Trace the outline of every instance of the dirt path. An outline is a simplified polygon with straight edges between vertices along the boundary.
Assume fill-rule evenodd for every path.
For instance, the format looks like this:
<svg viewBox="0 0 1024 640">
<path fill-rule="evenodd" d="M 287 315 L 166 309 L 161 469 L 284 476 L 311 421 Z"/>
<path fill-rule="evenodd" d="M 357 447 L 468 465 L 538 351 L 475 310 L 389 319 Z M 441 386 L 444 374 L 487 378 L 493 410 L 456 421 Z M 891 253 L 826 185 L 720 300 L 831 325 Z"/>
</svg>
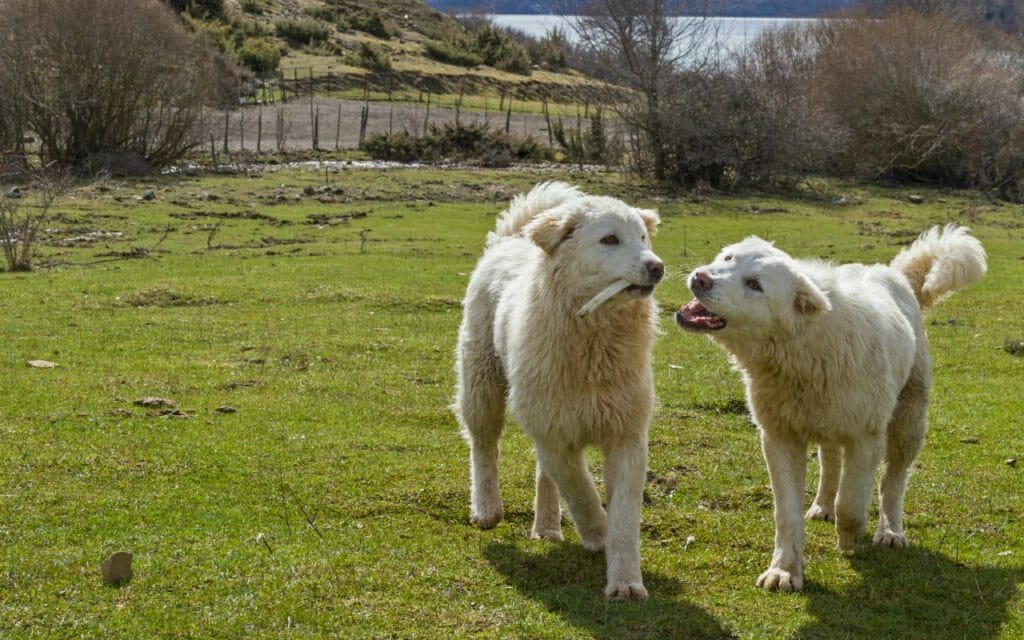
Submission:
<svg viewBox="0 0 1024 640">
<path fill-rule="evenodd" d="M 227 122 L 223 112 L 212 113 L 207 119 L 204 147 L 209 150 L 211 140 L 218 153 L 223 151 L 226 134 L 228 150 L 235 151 L 309 150 L 313 148 L 313 121 L 318 121 L 318 148 L 324 150 L 358 148 L 362 109 L 368 104 L 361 101 L 317 98 L 311 104 L 309 98 L 300 98 L 284 104 L 242 107 L 227 114 Z M 422 133 L 425 121 L 438 124 L 456 121 L 456 111 L 451 108 L 430 107 L 429 114 L 425 106 L 396 103 L 370 102 L 366 130 L 366 135 L 406 130 L 412 133 Z M 547 125 L 544 116 L 513 114 L 509 121 L 509 132 L 519 136 L 530 136 L 539 141 L 548 142 Z M 496 111 L 483 113 L 462 111 L 458 120 L 464 124 L 487 124 L 500 132 L 506 128 L 506 114 Z"/>
</svg>

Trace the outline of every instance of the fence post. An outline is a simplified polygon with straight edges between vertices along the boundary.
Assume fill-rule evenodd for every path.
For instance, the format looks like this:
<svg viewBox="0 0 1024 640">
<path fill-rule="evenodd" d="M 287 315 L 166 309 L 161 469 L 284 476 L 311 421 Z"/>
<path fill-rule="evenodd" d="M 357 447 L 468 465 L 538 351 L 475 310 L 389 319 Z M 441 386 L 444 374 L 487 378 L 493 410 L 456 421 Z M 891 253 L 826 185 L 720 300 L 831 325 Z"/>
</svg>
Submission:
<svg viewBox="0 0 1024 640">
<path fill-rule="evenodd" d="M 341 123 L 342 115 L 342 106 L 340 101 L 338 104 L 338 112 L 336 126 L 335 146 L 335 150 L 339 150 L 340 138 Z"/>
<path fill-rule="evenodd" d="M 428 89 L 427 94 L 426 107 L 423 127 L 423 131 L 422 135 L 426 136 L 428 130 L 431 98 L 431 94 Z"/>
<path fill-rule="evenodd" d="M 259 105 L 258 116 L 257 143 L 256 150 L 258 156 L 261 152 L 262 126 L 263 103 Z"/>
<path fill-rule="evenodd" d="M 313 150 L 318 152 L 319 148 L 319 107 L 316 108 L 313 125 L 313 135 L 312 139 L 313 145 Z"/>
</svg>

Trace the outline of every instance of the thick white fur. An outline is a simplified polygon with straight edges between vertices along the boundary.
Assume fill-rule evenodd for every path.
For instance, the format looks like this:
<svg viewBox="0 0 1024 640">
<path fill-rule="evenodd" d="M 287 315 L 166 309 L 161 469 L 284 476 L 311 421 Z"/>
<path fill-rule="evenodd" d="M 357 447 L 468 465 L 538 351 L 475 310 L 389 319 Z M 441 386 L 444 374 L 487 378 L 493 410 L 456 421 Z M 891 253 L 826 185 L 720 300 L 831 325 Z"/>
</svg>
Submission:
<svg viewBox="0 0 1024 640">
<path fill-rule="evenodd" d="M 639 524 L 647 457 L 647 431 L 654 400 L 650 355 L 656 333 L 655 304 L 648 292 L 622 291 L 583 319 L 575 313 L 588 300 L 615 280 L 625 279 L 636 285 L 653 285 L 661 278 L 663 266 L 651 249 L 650 237 L 659 221 L 656 212 L 634 208 L 612 198 L 589 196 L 564 183 L 547 182 L 514 199 L 488 237 L 486 250 L 469 280 L 457 349 L 457 391 L 452 407 L 470 447 L 472 485 L 471 520 L 482 529 L 494 527 L 504 516 L 498 481 L 498 444 L 503 429 L 506 406 L 535 444 L 537 459 L 535 514 L 531 537 L 561 539 L 559 495 L 564 497 L 584 546 L 592 550 L 606 549 L 608 596 L 645 598 L 640 568 Z M 597 445 L 605 454 L 606 513 L 585 462 L 584 447 Z M 619 244 L 607 243 L 613 234 Z"/>
<path fill-rule="evenodd" d="M 817 494 L 805 517 L 836 522 L 839 548 L 849 551 L 864 532 L 875 470 L 884 458 L 884 468 L 879 485 L 880 519 L 873 541 L 878 545 L 901 547 L 908 545 L 903 529 L 903 500 L 911 465 L 923 442 L 931 374 L 929 351 L 921 311 L 951 292 L 977 281 L 987 271 L 984 248 L 965 228 L 953 225 L 929 230 L 896 257 L 889 266 L 852 264 L 837 266 L 821 261 L 795 259 L 755 236 L 723 249 L 712 264 L 694 270 L 689 283 L 703 306 L 726 321 L 725 327 L 708 333 L 712 340 L 728 351 L 743 375 L 749 407 L 759 428 L 775 501 L 775 545 L 770 567 L 756 581 L 764 589 L 800 590 L 803 582 L 803 503 L 807 444 L 818 443 L 821 471 Z M 687 327 L 684 308 L 676 317 L 681 326 Z"/>
</svg>

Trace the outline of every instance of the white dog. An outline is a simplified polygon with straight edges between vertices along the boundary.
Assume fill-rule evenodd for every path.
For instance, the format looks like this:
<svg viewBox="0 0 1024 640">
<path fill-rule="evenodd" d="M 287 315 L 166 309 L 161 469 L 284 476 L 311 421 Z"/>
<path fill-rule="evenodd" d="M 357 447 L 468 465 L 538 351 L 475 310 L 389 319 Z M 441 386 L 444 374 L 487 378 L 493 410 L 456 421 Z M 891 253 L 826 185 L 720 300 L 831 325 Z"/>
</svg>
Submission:
<svg viewBox="0 0 1024 640">
<path fill-rule="evenodd" d="M 549 181 L 514 199 L 488 238 L 485 252 L 469 280 L 457 349 L 457 390 L 453 408 L 471 448 L 471 519 L 481 530 L 493 527 L 504 517 L 498 482 L 498 443 L 503 430 L 506 406 L 534 443 L 537 455 L 535 514 L 531 537 L 561 539 L 559 493 L 564 498 L 585 548 L 606 551 L 608 596 L 646 598 L 640 567 L 639 521 L 646 473 L 648 425 L 654 401 L 650 353 L 656 333 L 656 306 L 650 294 L 664 275 L 664 265 L 652 251 L 650 238 L 660 220 L 655 211 L 633 208 L 616 199 L 584 195 L 573 186 Z M 606 513 L 587 467 L 584 447 L 595 444 L 605 454 Z M 590 313 L 590 309 L 610 294 L 607 303 Z"/>
<path fill-rule="evenodd" d="M 759 429 L 774 496 L 776 533 L 772 561 L 756 582 L 763 589 L 800 590 L 803 582 L 803 503 L 807 444 L 819 443 L 820 479 L 816 497 L 805 517 L 836 522 L 839 548 L 849 551 L 864 532 L 875 470 L 884 458 L 885 466 L 879 486 L 880 519 L 874 538 L 874 544 L 901 547 L 908 545 L 903 529 L 903 500 L 910 468 L 923 442 L 932 369 L 921 313 L 943 296 L 978 280 L 986 271 L 985 250 L 966 228 L 952 225 L 927 231 L 886 266 L 853 264 L 837 266 L 819 260 L 797 260 L 755 236 L 723 249 L 711 264 L 695 269 L 688 282 L 696 298 L 676 312 L 677 323 L 683 328 L 706 333 L 728 352 L 743 375 L 749 408 Z"/>
</svg>

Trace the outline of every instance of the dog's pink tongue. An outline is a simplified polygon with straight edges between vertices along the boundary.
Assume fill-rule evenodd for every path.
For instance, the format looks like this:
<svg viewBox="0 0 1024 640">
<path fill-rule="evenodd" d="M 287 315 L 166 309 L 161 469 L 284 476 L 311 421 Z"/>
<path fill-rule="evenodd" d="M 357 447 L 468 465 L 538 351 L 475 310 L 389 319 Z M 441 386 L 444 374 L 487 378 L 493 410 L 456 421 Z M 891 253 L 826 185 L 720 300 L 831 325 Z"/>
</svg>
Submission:
<svg viewBox="0 0 1024 640">
<path fill-rule="evenodd" d="M 725 321 L 702 305 L 698 299 L 695 298 L 679 309 L 677 316 L 677 321 L 682 326 L 696 329 L 715 330 L 725 327 Z"/>
</svg>

